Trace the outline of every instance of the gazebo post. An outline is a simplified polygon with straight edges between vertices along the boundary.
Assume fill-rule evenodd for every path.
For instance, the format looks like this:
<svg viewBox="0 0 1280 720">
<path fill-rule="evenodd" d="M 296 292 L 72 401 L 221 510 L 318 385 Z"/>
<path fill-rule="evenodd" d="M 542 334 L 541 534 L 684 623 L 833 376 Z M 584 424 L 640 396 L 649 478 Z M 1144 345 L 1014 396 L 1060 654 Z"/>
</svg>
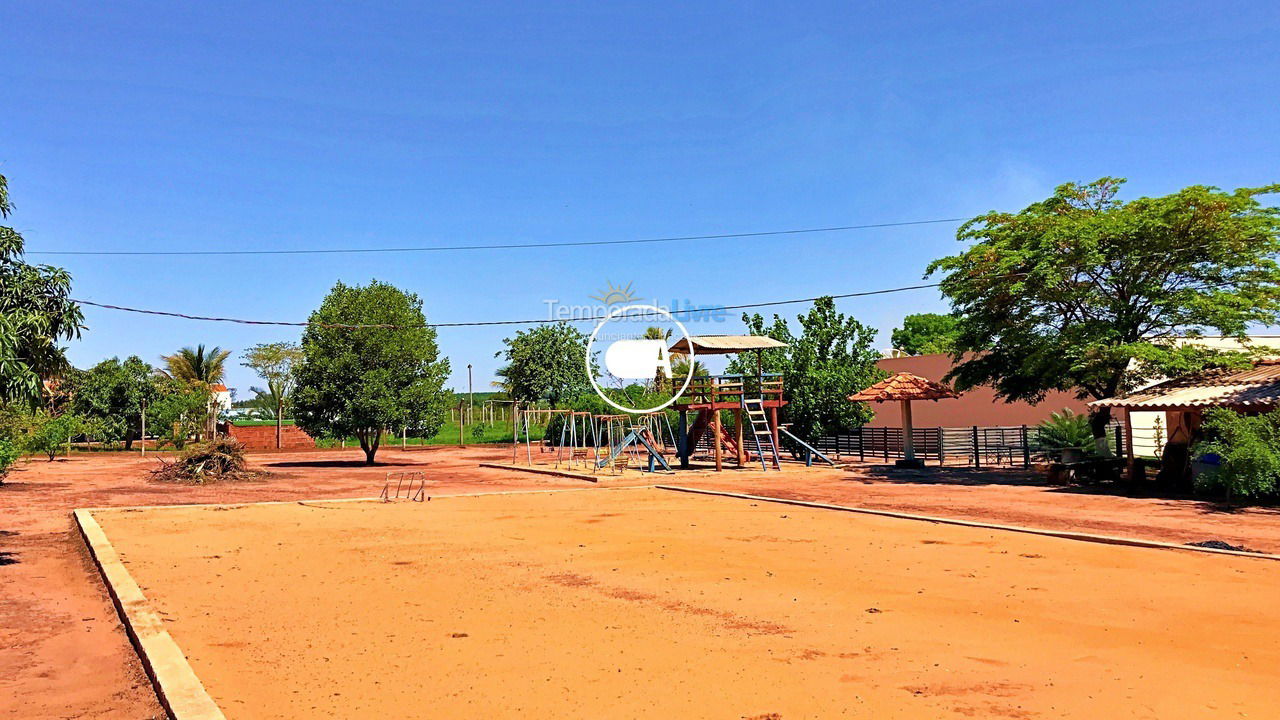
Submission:
<svg viewBox="0 0 1280 720">
<path fill-rule="evenodd" d="M 911 404 L 911 400 L 901 400 L 901 408 L 904 438 L 903 441 L 903 451 L 904 459 L 903 466 L 916 466 L 913 438 L 913 428 Z"/>
</svg>

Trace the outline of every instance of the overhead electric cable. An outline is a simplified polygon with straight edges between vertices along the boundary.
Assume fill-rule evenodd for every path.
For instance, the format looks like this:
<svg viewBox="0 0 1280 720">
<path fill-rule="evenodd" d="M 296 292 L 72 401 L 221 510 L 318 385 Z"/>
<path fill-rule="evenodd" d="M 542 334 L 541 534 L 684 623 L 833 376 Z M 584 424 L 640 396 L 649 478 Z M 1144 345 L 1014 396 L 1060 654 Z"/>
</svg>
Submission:
<svg viewBox="0 0 1280 720">
<path fill-rule="evenodd" d="M 177 250 L 161 251 L 139 250 L 51 250 L 29 251 L 28 255 L 74 256 L 210 256 L 398 253 L 568 247 L 649 244 L 689 241 L 814 234 L 859 230 L 963 222 L 971 218 L 947 218 L 940 219 L 779 230 L 614 240 L 480 244 L 367 248 L 302 249 L 230 250 Z"/>
<path fill-rule="evenodd" d="M 93 307 L 142 314 L 191 320 L 251 325 L 305 327 L 313 325 L 321 327 L 344 329 L 393 329 L 412 330 L 416 329 L 540 324 L 564 322 L 589 322 L 603 320 L 608 315 L 595 315 L 586 317 L 430 323 L 419 326 L 409 326 L 390 324 L 356 324 L 255 320 L 236 318 L 195 315 L 175 312 L 143 309 L 78 299 L 69 298 L 72 302 Z M 701 314 L 724 310 L 742 310 L 813 302 L 823 297 L 838 299 L 882 295 L 938 287 L 940 282 L 795 299 L 731 305 L 670 310 L 667 314 L 674 315 Z M 644 311 L 627 317 L 658 317 L 664 314 L 651 311 Z M 1015 273 L 1006 277 L 1013 277 L 1023 273 Z"/>
</svg>

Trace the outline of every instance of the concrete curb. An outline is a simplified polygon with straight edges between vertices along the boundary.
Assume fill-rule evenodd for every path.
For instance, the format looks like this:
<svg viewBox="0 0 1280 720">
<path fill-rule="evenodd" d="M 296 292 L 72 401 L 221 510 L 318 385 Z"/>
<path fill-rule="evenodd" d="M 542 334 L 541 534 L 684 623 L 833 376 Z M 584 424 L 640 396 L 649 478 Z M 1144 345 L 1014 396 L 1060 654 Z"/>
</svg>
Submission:
<svg viewBox="0 0 1280 720">
<path fill-rule="evenodd" d="M 524 472 L 582 480 L 598 483 L 599 479 L 597 476 L 556 469 L 488 462 L 482 462 L 477 465 L 480 467 Z"/>
<path fill-rule="evenodd" d="M 1164 542 L 1069 531 L 1061 531 L 1020 526 L 1005 525 L 923 515 L 807 501 L 670 485 L 653 485 L 656 489 L 767 502 L 819 509 L 835 510 L 894 518 L 983 529 L 1016 532 L 1077 541 L 1155 549 L 1188 551 L 1276 561 L 1280 561 L 1280 555 L 1245 551 L 1226 550 Z"/>
<path fill-rule="evenodd" d="M 125 567 L 100 526 L 88 510 L 75 510 L 73 514 L 79 530 L 102 577 L 127 633 L 139 656 L 161 703 L 171 720 L 225 720 L 225 716 L 208 694 L 179 647 L 164 627 L 163 623 Z"/>
</svg>

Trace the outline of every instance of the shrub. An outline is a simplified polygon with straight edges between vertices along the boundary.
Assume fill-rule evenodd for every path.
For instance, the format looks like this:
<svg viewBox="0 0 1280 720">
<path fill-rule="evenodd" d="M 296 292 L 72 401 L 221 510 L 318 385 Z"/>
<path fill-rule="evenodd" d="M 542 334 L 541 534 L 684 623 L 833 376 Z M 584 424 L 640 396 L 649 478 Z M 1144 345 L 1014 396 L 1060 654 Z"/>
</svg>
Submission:
<svg viewBox="0 0 1280 720">
<path fill-rule="evenodd" d="M 483 423 L 472 424 L 470 433 L 473 441 L 480 442 L 484 440 L 487 430 L 487 426 Z"/>
<path fill-rule="evenodd" d="M 8 439 L 0 438 L 0 484 L 2 484 L 10 469 L 20 456 L 18 448 Z"/>
<path fill-rule="evenodd" d="M 247 470 L 243 442 L 223 436 L 208 442 L 194 444 L 183 450 L 175 461 L 170 462 L 160 459 L 161 466 L 151 472 L 153 479 L 161 481 L 203 484 L 213 482 L 248 480 L 260 477 L 265 473 Z"/>
<path fill-rule="evenodd" d="M 1077 414 L 1069 409 L 1065 409 L 1060 412 L 1051 413 L 1050 417 L 1036 427 L 1036 440 L 1040 451 L 1059 458 L 1064 451 L 1069 450 L 1087 451 L 1096 446 L 1087 415 Z"/>
<path fill-rule="evenodd" d="M 22 437 L 22 448 L 26 453 L 47 455 L 50 462 L 54 460 L 58 452 L 67 447 L 71 438 L 82 431 L 83 421 L 78 417 L 69 413 L 56 416 L 41 410 L 27 419 L 27 433 Z"/>
<path fill-rule="evenodd" d="M 1194 454 L 1217 456 L 1219 464 L 1196 477 L 1197 489 L 1224 491 L 1228 497 L 1240 496 L 1251 497 L 1274 494 L 1280 480 L 1280 410 L 1260 415 L 1246 416 L 1225 408 L 1212 408 L 1205 413 L 1203 428 L 1206 438 L 1195 446 Z"/>
</svg>

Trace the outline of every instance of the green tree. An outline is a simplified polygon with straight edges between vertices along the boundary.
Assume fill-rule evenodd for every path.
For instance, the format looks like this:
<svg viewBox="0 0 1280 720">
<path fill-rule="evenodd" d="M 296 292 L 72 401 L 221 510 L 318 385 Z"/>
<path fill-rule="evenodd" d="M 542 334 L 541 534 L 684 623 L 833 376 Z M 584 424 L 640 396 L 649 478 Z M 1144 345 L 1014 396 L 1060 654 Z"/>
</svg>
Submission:
<svg viewBox="0 0 1280 720">
<path fill-rule="evenodd" d="M 893 330 L 891 338 L 893 347 L 909 355 L 917 355 L 953 352 L 958 332 L 958 320 L 954 316 L 934 313 L 921 313 L 904 316 L 902 327 Z"/>
<path fill-rule="evenodd" d="M 302 350 L 297 344 L 285 342 L 257 344 L 245 352 L 243 365 L 252 368 L 268 384 L 265 394 L 269 395 L 276 425 L 276 447 L 282 447 L 282 426 L 284 411 L 290 401 L 295 379 L 295 368 L 302 362 Z M 250 389 L 259 396 L 264 394 L 262 389 L 254 387 Z"/>
<path fill-rule="evenodd" d="M 1280 209 L 1262 206 L 1257 196 L 1280 191 L 1280 185 L 1227 191 L 1196 185 L 1166 196 L 1122 202 L 1115 197 L 1124 180 L 1104 178 L 1092 183 L 1059 185 L 1053 196 L 1016 213 L 991 211 L 966 223 L 957 231 L 958 240 L 975 242 L 962 253 L 932 262 L 927 274 L 944 273 L 941 286 L 959 320 L 955 354 L 983 350 L 959 363 L 948 377 L 961 389 L 988 384 L 1007 400 L 1037 402 L 1052 390 L 1074 391 L 1083 399 L 1108 398 L 1149 379 L 1194 371 L 1210 365 L 1241 363 L 1242 357 L 1173 343 L 1177 336 L 1196 336 L 1209 330 L 1243 339 L 1251 323 L 1274 324 L 1280 319 L 1280 270 L 1273 256 L 1280 250 Z M 1110 408 L 1093 409 L 1089 422 L 1099 451 L 1109 453 L 1105 429 L 1110 419 Z"/>
<path fill-rule="evenodd" d="M 131 449 L 133 441 L 141 436 L 141 415 L 144 403 L 154 401 L 156 394 L 153 368 L 136 356 L 130 356 L 123 362 L 114 357 L 103 361 L 87 370 L 74 372 L 68 375 L 67 382 L 71 410 L 88 422 L 97 438 L 107 442 L 123 441 L 127 450 Z"/>
<path fill-rule="evenodd" d="M 212 394 L 208 385 L 197 381 L 179 379 L 163 375 L 153 377 L 154 398 L 147 401 L 147 432 L 154 434 L 161 445 L 169 444 L 181 450 L 189 438 L 198 436 L 206 430 L 212 406 Z"/>
<path fill-rule="evenodd" d="M 83 423 L 80 418 L 70 413 L 54 415 L 45 410 L 38 410 L 27 418 L 26 432 L 22 439 L 22 447 L 25 452 L 32 454 L 42 454 L 47 456 L 50 463 L 54 460 L 58 452 L 66 448 L 73 437 L 81 433 Z"/>
<path fill-rule="evenodd" d="M 69 299 L 71 276 L 64 269 L 43 265 L 29 265 L 23 261 L 24 239 L 15 229 L 0 224 L 0 401 L 17 401 L 34 408 L 41 398 L 42 380 L 58 376 L 68 368 L 63 349 L 56 343 L 80 337 L 83 318 L 79 306 Z M 8 218 L 12 211 L 5 176 L 0 175 L 0 218 Z"/>
<path fill-rule="evenodd" d="M 817 300 L 807 314 L 797 316 L 801 334 L 793 335 L 786 321 L 776 314 L 768 326 L 759 314 L 742 317 L 752 334 L 768 336 L 785 343 L 789 347 L 762 351 L 759 362 L 765 373 L 783 374 L 785 398 L 789 401 L 784 412 L 796 436 L 807 439 L 853 431 L 870 420 L 874 413 L 862 403 L 848 402 L 848 396 L 869 386 L 886 375 L 875 364 L 880 357 L 874 346 L 876 331 L 853 318 L 837 312 L 832 298 L 824 297 Z M 730 362 L 728 371 L 733 374 L 756 375 L 756 357 L 740 355 Z"/>
<path fill-rule="evenodd" d="M 588 336 L 564 322 L 540 325 L 529 330 L 517 331 L 514 337 L 504 339 L 506 349 L 494 355 L 508 363 L 496 373 L 503 379 L 511 399 L 524 402 L 548 399 L 554 408 L 561 402 L 591 391 L 585 361 Z"/>
<path fill-rule="evenodd" d="M 427 326 L 419 297 L 375 280 L 365 287 L 336 284 L 314 313 L 302 338 L 303 362 L 298 366 L 294 399 L 296 424 L 314 436 L 344 437 L 352 434 L 359 439 L 368 464 L 373 464 L 383 429 L 406 427 L 420 437 L 433 437 L 442 427 L 450 395 L 443 387 L 451 369 L 447 358 L 439 358 L 435 330 Z M 390 325 L 395 327 L 345 328 L 338 325 Z"/>
<path fill-rule="evenodd" d="M 225 362 L 232 352 L 214 346 L 207 351 L 202 343 L 195 348 L 184 347 L 172 355 L 162 356 L 169 376 L 181 380 L 201 382 L 210 385 L 222 382 L 225 372 Z"/>
</svg>

